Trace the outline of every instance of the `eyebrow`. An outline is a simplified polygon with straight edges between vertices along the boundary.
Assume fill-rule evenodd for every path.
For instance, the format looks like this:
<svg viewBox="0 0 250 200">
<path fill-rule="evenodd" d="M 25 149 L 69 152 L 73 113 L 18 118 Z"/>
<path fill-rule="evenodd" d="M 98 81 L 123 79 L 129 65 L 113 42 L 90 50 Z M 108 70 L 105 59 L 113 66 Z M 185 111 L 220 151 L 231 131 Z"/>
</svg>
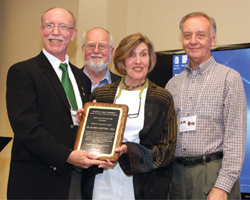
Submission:
<svg viewBox="0 0 250 200">
<path fill-rule="evenodd" d="M 148 52 L 148 49 L 144 49 L 139 52 L 146 52 L 144 51 Z"/>
<path fill-rule="evenodd" d="M 98 43 L 91 41 L 90 41 L 86 44 L 92 44 L 90 43 L 98 44 L 103 43 L 107 44 L 107 42 L 105 41 L 101 41 Z"/>
</svg>

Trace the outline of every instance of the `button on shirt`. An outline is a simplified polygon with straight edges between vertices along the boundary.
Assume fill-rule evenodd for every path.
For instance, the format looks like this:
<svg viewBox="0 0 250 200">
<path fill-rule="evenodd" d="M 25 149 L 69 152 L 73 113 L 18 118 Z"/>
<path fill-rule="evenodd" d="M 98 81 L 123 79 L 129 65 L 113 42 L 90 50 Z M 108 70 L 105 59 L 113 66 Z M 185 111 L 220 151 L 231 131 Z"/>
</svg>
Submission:
<svg viewBox="0 0 250 200">
<path fill-rule="evenodd" d="M 103 77 L 102 80 L 101 80 L 96 84 L 94 84 L 90 78 L 87 70 L 85 66 L 83 69 L 83 72 L 88 76 L 91 81 L 91 91 L 92 93 L 95 89 L 108 84 L 112 83 L 110 71 L 107 69 L 106 72 Z"/>
<path fill-rule="evenodd" d="M 245 153 L 246 131 L 246 99 L 243 84 L 239 73 L 230 68 L 215 62 L 214 58 L 211 56 L 208 60 L 197 67 L 191 72 L 190 62 L 181 74 L 174 77 L 167 83 L 166 88 L 173 95 L 178 121 L 177 144 L 175 152 L 175 157 L 190 156 L 196 156 L 223 151 L 223 160 L 222 167 L 216 182 L 214 186 L 229 192 L 233 186 L 235 182 L 239 177 Z M 180 117 L 197 116 L 196 127 L 196 131 L 180 132 L 179 127 Z"/>
</svg>

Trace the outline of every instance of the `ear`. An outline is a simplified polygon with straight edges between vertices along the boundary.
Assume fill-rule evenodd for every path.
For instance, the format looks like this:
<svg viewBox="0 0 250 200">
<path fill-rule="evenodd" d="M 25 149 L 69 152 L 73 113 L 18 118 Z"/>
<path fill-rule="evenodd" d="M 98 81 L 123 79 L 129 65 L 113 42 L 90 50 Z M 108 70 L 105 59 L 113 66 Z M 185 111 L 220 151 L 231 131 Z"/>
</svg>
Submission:
<svg viewBox="0 0 250 200">
<path fill-rule="evenodd" d="M 216 34 L 215 32 L 211 38 L 211 47 L 214 47 L 216 43 L 216 38 L 217 40 L 216 35 Z"/>
<path fill-rule="evenodd" d="M 77 29 L 75 27 L 72 31 L 72 34 L 70 39 L 72 42 L 75 38 L 77 34 Z"/>
<path fill-rule="evenodd" d="M 111 51 L 111 55 L 113 55 L 114 47 L 112 47 Z"/>
</svg>

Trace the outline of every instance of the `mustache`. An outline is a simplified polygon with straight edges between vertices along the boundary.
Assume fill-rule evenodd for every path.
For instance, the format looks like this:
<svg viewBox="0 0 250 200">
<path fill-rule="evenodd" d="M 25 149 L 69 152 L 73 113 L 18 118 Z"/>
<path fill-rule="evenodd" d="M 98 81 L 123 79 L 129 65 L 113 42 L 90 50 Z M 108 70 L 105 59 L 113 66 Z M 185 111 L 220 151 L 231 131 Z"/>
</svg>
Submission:
<svg viewBox="0 0 250 200">
<path fill-rule="evenodd" d="M 94 53 L 90 54 L 90 57 L 97 57 L 101 58 L 104 57 L 100 54 L 97 54 Z"/>
</svg>

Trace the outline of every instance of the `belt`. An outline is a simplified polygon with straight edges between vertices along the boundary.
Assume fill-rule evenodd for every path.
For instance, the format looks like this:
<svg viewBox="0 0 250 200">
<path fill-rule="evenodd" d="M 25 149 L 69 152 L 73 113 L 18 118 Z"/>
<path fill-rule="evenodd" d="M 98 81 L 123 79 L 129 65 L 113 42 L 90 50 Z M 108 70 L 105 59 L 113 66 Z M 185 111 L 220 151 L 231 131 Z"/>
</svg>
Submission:
<svg viewBox="0 0 250 200">
<path fill-rule="evenodd" d="M 181 164 L 185 166 L 189 166 L 199 164 L 204 164 L 214 160 L 217 160 L 223 158 L 223 153 L 221 152 L 217 152 L 215 153 L 210 154 L 206 155 L 193 157 L 176 157 L 175 160 L 176 163 Z"/>
</svg>

